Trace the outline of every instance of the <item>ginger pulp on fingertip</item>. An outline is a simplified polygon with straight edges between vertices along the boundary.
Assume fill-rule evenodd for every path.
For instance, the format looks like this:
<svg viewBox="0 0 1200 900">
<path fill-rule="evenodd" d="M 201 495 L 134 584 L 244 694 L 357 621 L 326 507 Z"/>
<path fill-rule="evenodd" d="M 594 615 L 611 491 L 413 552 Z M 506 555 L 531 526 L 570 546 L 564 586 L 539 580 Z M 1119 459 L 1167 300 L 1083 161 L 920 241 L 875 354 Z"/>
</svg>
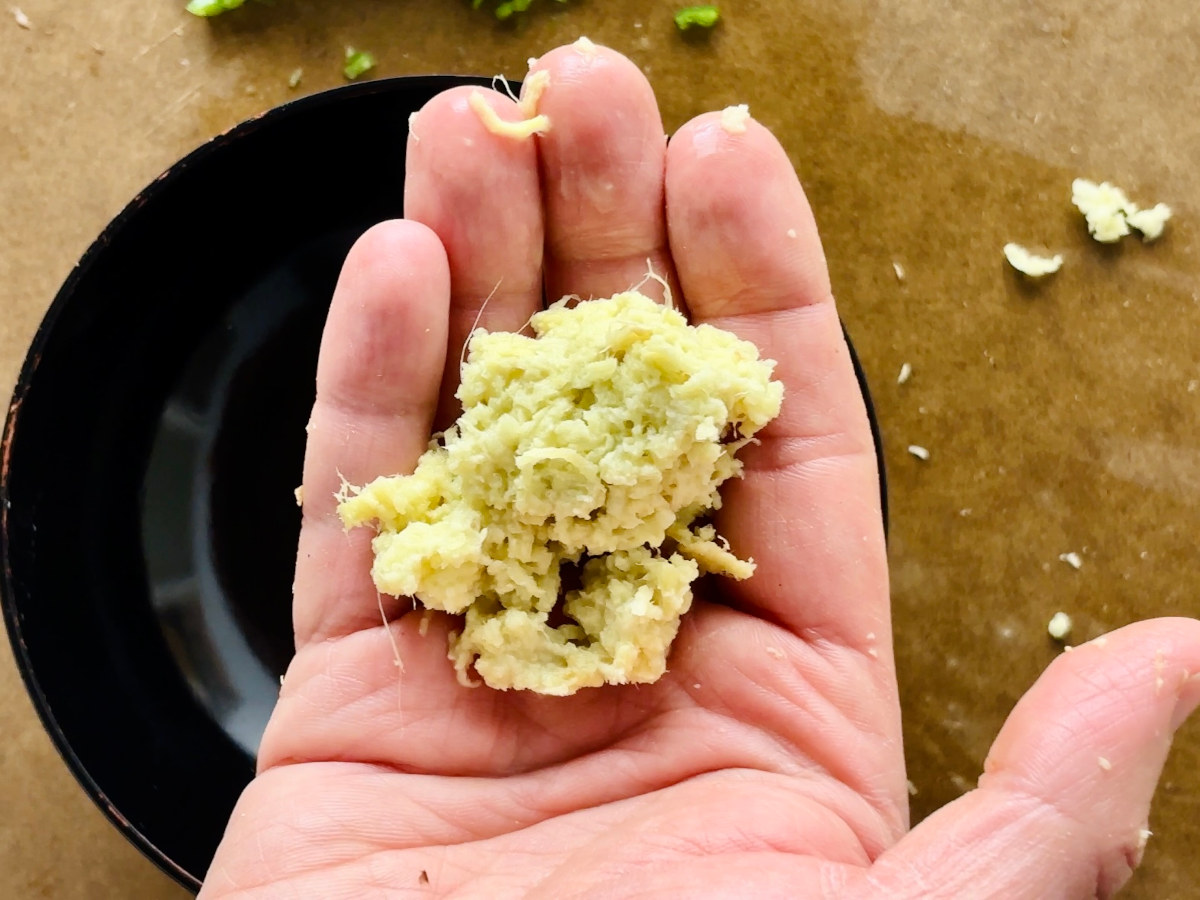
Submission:
<svg viewBox="0 0 1200 900">
<path fill-rule="evenodd" d="M 421 456 L 413 475 L 384 477 L 340 493 L 338 512 L 346 528 L 375 523 L 373 582 L 382 593 L 413 597 L 428 608 L 464 616 L 461 632 L 451 638 L 449 654 L 464 684 L 474 671 L 489 687 L 563 695 L 604 683 L 654 682 L 665 672 L 668 649 L 692 600 L 691 585 L 703 572 L 749 578 L 754 563 L 736 557 L 704 517 L 721 506 L 720 484 L 742 472 L 736 453 L 781 410 L 782 384 L 772 380 L 773 361 L 760 359 L 755 345 L 708 325 L 690 326 L 679 312 L 632 291 L 604 300 L 554 304 L 530 319 L 533 335 L 473 332 L 457 395 L 464 409 L 458 421 Z"/>
<path fill-rule="evenodd" d="M 721 112 L 721 125 L 728 134 L 744 134 L 747 130 L 747 123 L 750 118 L 749 108 L 746 103 L 727 107 Z"/>
<path fill-rule="evenodd" d="M 531 73 L 522 84 L 522 95 L 518 102 L 518 109 L 527 120 L 537 117 L 537 108 L 541 98 L 550 82 L 550 73 L 546 69 Z"/>
<path fill-rule="evenodd" d="M 486 129 L 494 134 L 518 140 L 524 140 L 535 134 L 544 134 L 550 130 L 550 121 L 548 116 L 536 112 L 539 101 L 549 83 L 550 76 L 548 71 L 543 70 L 530 75 L 523 85 L 522 96 L 517 102 L 517 109 L 523 118 L 515 122 L 505 121 L 487 101 L 482 92 L 476 91 L 469 96 L 468 103 Z"/>
</svg>

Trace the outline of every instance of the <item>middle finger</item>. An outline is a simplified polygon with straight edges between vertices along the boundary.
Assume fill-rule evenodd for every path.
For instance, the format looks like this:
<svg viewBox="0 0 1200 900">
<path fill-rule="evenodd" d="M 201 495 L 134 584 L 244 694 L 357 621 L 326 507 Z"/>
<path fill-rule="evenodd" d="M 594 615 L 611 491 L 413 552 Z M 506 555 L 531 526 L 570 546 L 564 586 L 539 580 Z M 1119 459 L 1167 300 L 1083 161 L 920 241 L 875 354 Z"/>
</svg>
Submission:
<svg viewBox="0 0 1200 900">
<path fill-rule="evenodd" d="M 547 71 L 550 80 L 537 109 L 551 120 L 550 130 L 540 138 L 540 159 L 546 230 L 546 295 L 550 301 L 569 293 L 585 298 L 606 297 L 637 285 L 646 276 L 648 259 L 655 272 L 675 284 L 667 243 L 664 203 L 666 137 L 653 89 L 637 66 L 617 52 L 582 39 L 571 46 L 557 48 L 531 64 L 531 72 Z M 661 286 L 649 281 L 641 288 L 648 296 L 661 297 Z"/>
</svg>

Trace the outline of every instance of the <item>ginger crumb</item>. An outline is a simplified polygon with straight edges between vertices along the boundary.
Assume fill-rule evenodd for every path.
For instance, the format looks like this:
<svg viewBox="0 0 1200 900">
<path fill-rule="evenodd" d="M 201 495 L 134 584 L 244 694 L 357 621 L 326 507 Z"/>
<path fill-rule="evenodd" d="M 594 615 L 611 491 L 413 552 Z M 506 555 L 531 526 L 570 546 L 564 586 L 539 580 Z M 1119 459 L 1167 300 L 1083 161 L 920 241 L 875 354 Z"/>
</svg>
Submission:
<svg viewBox="0 0 1200 900">
<path fill-rule="evenodd" d="M 423 637 L 427 635 L 430 622 L 432 618 L 432 610 L 426 609 L 422 614 L 418 624 L 418 634 Z"/>
<path fill-rule="evenodd" d="M 11 12 L 18 27 L 29 31 L 32 27 L 31 21 L 26 14 L 19 7 L 12 7 Z"/>
<path fill-rule="evenodd" d="M 907 791 L 910 797 L 915 797 L 919 792 L 919 790 L 913 781 L 909 780 L 906 780 Z"/>
<path fill-rule="evenodd" d="M 897 384 L 902 385 L 908 382 L 912 374 L 912 367 L 910 363 L 904 362 L 899 371 L 897 379 Z"/>
<path fill-rule="evenodd" d="M 735 455 L 780 411 L 783 389 L 754 345 L 709 325 L 692 326 L 673 308 L 631 290 L 606 300 L 554 303 L 528 321 L 533 334 L 473 332 L 456 394 L 464 409 L 457 422 L 423 454 L 412 476 L 381 477 L 364 487 L 341 490 L 338 511 L 345 528 L 375 524 L 372 576 L 378 591 L 463 617 L 447 648 L 461 684 L 476 687 L 475 674 L 489 687 L 561 695 L 604 684 L 651 683 L 662 677 L 671 644 L 692 601 L 692 585 L 703 573 L 748 578 L 755 565 L 732 554 L 704 518 L 721 505 L 720 485 L 743 470 Z"/>
<path fill-rule="evenodd" d="M 1139 853 L 1144 852 L 1149 840 L 1153 835 L 1152 831 L 1145 827 L 1143 827 L 1138 830 L 1137 841 L 1137 849 Z"/>
<path fill-rule="evenodd" d="M 765 649 L 766 654 L 774 659 L 780 660 L 784 659 L 784 654 L 782 650 L 774 646 L 770 646 Z"/>
<path fill-rule="evenodd" d="M 796 239 L 798 236 L 796 229 L 792 228 L 789 228 L 786 233 L 786 236 L 790 239 Z"/>
<path fill-rule="evenodd" d="M 420 138 L 416 132 L 416 121 L 420 111 L 413 111 L 408 118 L 408 135 L 412 138 L 414 142 L 419 142 Z"/>
<path fill-rule="evenodd" d="M 1170 219 L 1173 213 L 1170 207 L 1163 203 L 1158 203 L 1152 208 L 1136 211 L 1127 215 L 1126 220 L 1131 227 L 1142 234 L 1144 242 L 1151 242 L 1158 239 L 1163 233 L 1166 221 Z"/>
<path fill-rule="evenodd" d="M 1068 637 L 1073 627 L 1073 623 L 1069 615 L 1064 612 L 1060 611 L 1054 614 L 1047 626 L 1047 632 L 1055 640 L 1061 641 Z"/>
<path fill-rule="evenodd" d="M 303 77 L 303 67 L 298 67 L 293 69 L 288 78 L 288 84 L 289 88 L 294 89 L 300 85 Z"/>
<path fill-rule="evenodd" d="M 481 91 L 475 91 L 468 98 L 469 106 L 476 114 L 486 129 L 493 134 L 518 140 L 525 140 L 536 134 L 544 134 L 550 130 L 550 119 L 543 114 L 515 122 L 510 122 L 502 119 L 493 107 L 489 104 Z"/>
<path fill-rule="evenodd" d="M 1083 564 L 1082 558 L 1078 553 L 1071 551 L 1059 555 L 1058 559 L 1077 570 L 1081 569 Z"/>
<path fill-rule="evenodd" d="M 1106 757 L 1100 756 L 1097 759 L 1097 763 L 1100 768 L 1105 771 L 1111 771 L 1112 767 L 1112 764 Z"/>
<path fill-rule="evenodd" d="M 1049 257 L 1034 254 L 1022 246 L 1014 243 L 1009 243 L 1003 246 L 1003 252 L 1007 260 L 1012 267 L 1023 274 L 1032 278 L 1039 278 L 1056 272 L 1060 269 L 1064 258 L 1059 254 Z"/>
<path fill-rule="evenodd" d="M 893 261 L 892 265 L 897 281 L 904 282 L 906 278 L 906 272 L 902 265 L 898 261 Z"/>
<path fill-rule="evenodd" d="M 304 500 L 304 491 L 303 484 L 294 489 L 294 495 L 297 506 L 302 508 Z"/>
<path fill-rule="evenodd" d="M 590 59 L 595 57 L 597 52 L 597 47 L 595 43 L 585 36 L 580 36 L 572 45 L 574 50 L 586 58 Z"/>
<path fill-rule="evenodd" d="M 721 126 L 728 134 L 744 134 L 747 130 L 747 123 L 750 118 L 749 108 L 746 103 L 727 107 L 721 112 Z"/>
<path fill-rule="evenodd" d="M 907 452 L 914 457 L 922 461 L 928 461 L 931 455 L 929 450 L 922 446 L 916 444 L 907 446 Z"/>
<path fill-rule="evenodd" d="M 1095 240 L 1104 243 L 1113 243 L 1130 233 L 1126 218 L 1127 213 L 1136 210 L 1123 191 L 1107 182 L 1097 184 L 1086 179 L 1078 178 L 1072 182 L 1072 202 L 1085 217 L 1089 232 Z"/>
</svg>

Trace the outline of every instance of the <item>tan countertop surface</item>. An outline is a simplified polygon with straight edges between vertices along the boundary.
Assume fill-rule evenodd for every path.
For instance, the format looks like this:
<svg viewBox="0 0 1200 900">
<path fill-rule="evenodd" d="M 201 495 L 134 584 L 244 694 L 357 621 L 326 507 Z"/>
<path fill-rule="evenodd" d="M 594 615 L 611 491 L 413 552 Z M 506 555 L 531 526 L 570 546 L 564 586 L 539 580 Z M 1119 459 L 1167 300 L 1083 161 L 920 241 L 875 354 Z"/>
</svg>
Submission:
<svg viewBox="0 0 1200 900">
<path fill-rule="evenodd" d="M 464 0 L 279 0 L 206 22 L 183 13 L 183 0 L 20 0 L 29 29 L 4 4 L 0 23 L 0 393 L 8 393 L 40 318 L 76 259 L 136 191 L 181 155 L 228 126 L 297 94 L 336 85 L 346 44 L 373 50 L 382 75 L 443 71 L 521 76 L 526 58 L 585 33 L 641 63 L 658 92 L 669 130 L 701 111 L 741 101 L 779 135 L 806 183 L 826 244 L 842 312 L 871 380 L 888 450 L 896 638 L 916 820 L 970 788 L 1005 714 L 1057 651 L 1045 623 L 1059 608 L 1073 614 L 1079 641 L 1135 619 L 1164 614 L 1200 614 L 1194 547 L 1200 524 L 1200 233 L 1195 148 L 1200 145 L 1200 7 L 1188 0 L 1100 3 L 1083 0 L 960 0 L 952 5 L 926 0 L 729 0 L 723 25 L 707 39 L 684 40 L 674 30 L 672 1 L 582 0 L 563 6 L 543 0 L 515 27 L 499 26 Z M 5 645 L 0 660 L 0 897 L 179 898 L 186 895 L 123 841 L 76 785 L 38 724 Z M 1200 861 L 1200 720 L 1180 731 L 1151 815 L 1154 838 L 1126 896 L 1162 900 L 1195 896 Z M 1093 244 L 1068 199 L 1077 175 L 1114 181 L 1147 205 L 1163 199 L 1178 211 L 1163 240 L 1147 247 L 1132 237 L 1115 250 Z M 1000 248 L 1010 240 L 1063 253 L 1067 263 L 1054 279 L 1030 290 L 1006 267 Z M 904 451 L 910 443 L 931 450 L 924 464 Z M 1078 571 L 1058 559 L 1067 551 L 1081 555 Z M 305 71 L 297 92 L 287 82 L 297 66 Z M 899 386 L 896 372 L 907 361 L 914 374 Z"/>
</svg>

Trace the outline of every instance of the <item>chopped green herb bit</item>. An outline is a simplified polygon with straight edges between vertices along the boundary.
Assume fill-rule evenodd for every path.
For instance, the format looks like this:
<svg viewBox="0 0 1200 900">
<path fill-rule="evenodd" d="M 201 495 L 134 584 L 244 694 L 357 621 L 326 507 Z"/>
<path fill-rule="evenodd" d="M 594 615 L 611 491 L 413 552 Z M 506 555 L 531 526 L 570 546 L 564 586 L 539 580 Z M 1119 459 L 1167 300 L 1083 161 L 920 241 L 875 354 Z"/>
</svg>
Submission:
<svg viewBox="0 0 1200 900">
<path fill-rule="evenodd" d="M 516 14 L 526 12 L 532 4 L 533 0 L 504 0 L 496 6 L 494 13 L 497 19 L 506 20 Z M 484 4 L 484 0 L 471 0 L 472 9 L 480 9 Z M 565 3 L 569 0 L 556 0 L 560 3 Z"/>
<path fill-rule="evenodd" d="M 376 66 L 376 60 L 371 53 L 364 51 L 358 51 L 348 46 L 346 50 L 346 60 L 344 68 L 344 74 L 347 80 L 355 80 Z"/>
<path fill-rule="evenodd" d="M 515 13 L 525 12 L 531 4 L 532 0 L 507 0 L 497 7 L 495 14 L 497 18 L 503 20 L 507 19 Z"/>
<path fill-rule="evenodd" d="M 246 0 L 190 0 L 186 7 L 187 12 L 202 17 L 211 17 L 242 6 Z"/>
<path fill-rule="evenodd" d="M 694 6 L 685 8 L 676 13 L 674 20 L 678 29 L 682 31 L 694 26 L 705 28 L 711 28 L 716 25 L 720 17 L 719 9 L 715 6 Z"/>
</svg>

